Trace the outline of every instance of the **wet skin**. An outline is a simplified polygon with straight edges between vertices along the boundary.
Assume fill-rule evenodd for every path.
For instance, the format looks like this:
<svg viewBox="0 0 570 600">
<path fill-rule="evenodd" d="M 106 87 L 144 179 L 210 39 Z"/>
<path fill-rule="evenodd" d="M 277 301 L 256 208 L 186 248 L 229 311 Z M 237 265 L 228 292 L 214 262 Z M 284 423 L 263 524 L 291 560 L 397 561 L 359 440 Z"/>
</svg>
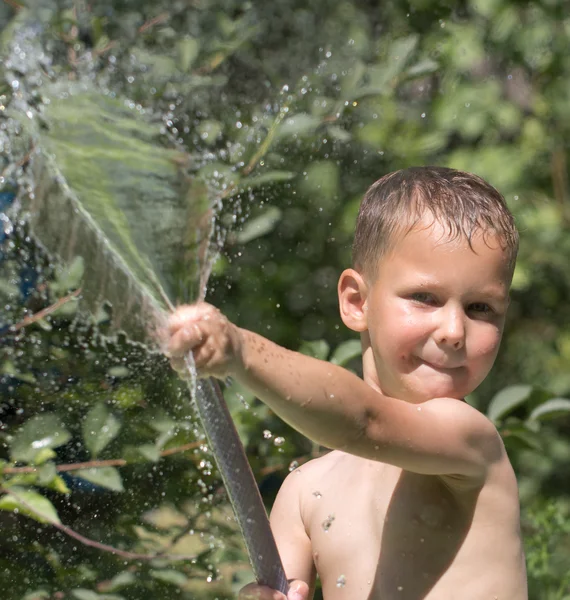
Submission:
<svg viewBox="0 0 570 600">
<path fill-rule="evenodd" d="M 318 570 L 326 600 L 453 600 L 527 600 L 516 481 L 501 440 L 492 423 L 462 400 L 488 375 L 498 351 L 506 314 L 511 271 L 506 254 L 492 235 L 475 235 L 469 244 L 464 238 L 449 239 L 440 226 L 426 223 L 397 240 L 391 252 L 381 260 L 373 278 L 348 268 L 339 279 L 340 316 L 348 327 L 360 333 L 363 346 L 363 380 L 345 370 L 284 349 L 255 334 L 235 327 L 211 306 L 182 307 L 171 319 L 169 349 L 175 369 L 187 351 L 192 350 L 201 373 L 234 377 L 250 389 L 284 420 L 313 440 L 337 450 L 300 468 L 286 479 L 273 507 L 271 522 L 288 577 L 305 581 L 312 590 Z M 280 599 L 284 596 L 266 590 L 247 588 L 260 599 Z"/>
</svg>

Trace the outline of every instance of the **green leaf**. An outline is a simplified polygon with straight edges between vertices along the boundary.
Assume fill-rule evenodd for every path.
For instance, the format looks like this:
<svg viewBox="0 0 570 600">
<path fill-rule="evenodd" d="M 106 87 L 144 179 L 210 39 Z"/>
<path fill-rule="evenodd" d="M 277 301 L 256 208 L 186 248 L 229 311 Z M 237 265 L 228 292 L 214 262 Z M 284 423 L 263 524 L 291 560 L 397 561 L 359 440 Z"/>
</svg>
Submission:
<svg viewBox="0 0 570 600">
<path fill-rule="evenodd" d="M 45 486 L 49 485 L 57 475 L 57 471 L 56 466 L 53 462 L 47 462 L 37 469 L 37 481 L 38 485 Z"/>
<path fill-rule="evenodd" d="M 70 491 L 62 477 L 58 475 L 56 465 L 52 462 L 47 462 L 41 465 L 37 470 L 37 485 L 43 486 L 61 493 L 66 494 L 70 493 Z"/>
<path fill-rule="evenodd" d="M 406 75 L 411 78 L 424 76 L 424 75 L 432 73 L 438 70 L 439 66 L 437 62 L 431 59 L 426 58 L 408 68 L 406 71 Z"/>
<path fill-rule="evenodd" d="M 284 120 L 279 129 L 278 137 L 286 137 L 303 135 L 313 133 L 317 127 L 321 124 L 321 119 L 306 113 L 300 113 L 291 116 Z"/>
<path fill-rule="evenodd" d="M 328 343 L 324 340 L 317 340 L 315 341 L 304 341 L 299 349 L 300 353 L 322 360 L 326 360 L 330 350 Z"/>
<path fill-rule="evenodd" d="M 236 239 L 238 243 L 245 244 L 264 235 L 271 232 L 279 221 L 281 219 L 282 213 L 279 208 L 272 206 L 268 206 L 263 213 L 247 222 L 242 230 L 237 234 Z"/>
<path fill-rule="evenodd" d="M 531 411 L 528 420 L 529 422 L 540 420 L 544 420 L 554 418 L 570 412 L 570 400 L 563 398 L 553 398 L 541 404 Z"/>
<path fill-rule="evenodd" d="M 117 492 L 122 492 L 124 489 L 121 476 L 117 469 L 113 467 L 104 467 L 100 468 L 92 468 L 79 470 L 74 472 L 74 475 L 95 484 Z"/>
<path fill-rule="evenodd" d="M 56 448 L 68 442 L 71 438 L 71 436 L 58 416 L 52 413 L 35 416 L 26 421 L 20 430 L 14 437 L 11 444 L 10 454 L 13 461 L 17 461 L 32 463 L 36 460 L 41 453 L 45 454 L 45 449 L 51 449 Z"/>
<path fill-rule="evenodd" d="M 204 120 L 198 125 L 197 130 L 200 136 L 201 140 L 205 143 L 210 146 L 215 144 L 218 140 L 222 133 L 223 129 L 223 125 L 219 121 L 211 120 Z"/>
<path fill-rule="evenodd" d="M 252 189 L 269 184 L 289 181 L 297 175 L 293 172 L 289 171 L 271 170 L 273 171 L 268 171 L 256 176 L 252 176 L 248 177 L 242 181 L 242 186 L 248 189 Z"/>
<path fill-rule="evenodd" d="M 85 271 L 85 266 L 83 258 L 81 256 L 77 256 L 68 266 L 58 269 L 58 272 L 55 283 L 52 288 L 53 290 L 58 292 L 63 295 L 69 291 L 79 288 Z"/>
<path fill-rule="evenodd" d="M 51 502 L 46 498 L 37 492 L 15 486 L 11 488 L 9 493 L 4 495 L 0 498 L 0 510 L 4 510 L 12 512 L 16 511 L 32 518 L 42 523 L 60 523 L 57 512 Z"/>
<path fill-rule="evenodd" d="M 100 588 L 106 592 L 113 592 L 125 587 L 135 584 L 137 581 L 137 577 L 131 572 L 127 571 L 123 571 L 115 576 L 111 580 L 104 583 L 105 584 L 100 584 Z"/>
<path fill-rule="evenodd" d="M 340 142 L 349 142 L 352 138 L 352 134 L 346 130 L 338 126 L 332 125 L 327 126 L 327 132 L 330 137 Z"/>
<path fill-rule="evenodd" d="M 79 588 L 72 591 L 73 596 L 79 600 L 124 600 L 123 596 L 112 594 L 99 594 L 91 590 L 83 589 L 84 588 Z"/>
<path fill-rule="evenodd" d="M 50 600 L 51 596 L 51 593 L 43 589 L 38 589 L 28 593 L 24 596 L 23 596 L 21 600 Z"/>
<path fill-rule="evenodd" d="M 509 428 L 501 433 L 504 439 L 505 444 L 507 448 L 512 447 L 537 451 L 542 451 L 543 449 L 540 437 L 534 432 L 524 426 Z"/>
<path fill-rule="evenodd" d="M 147 445 L 142 445 L 137 448 L 138 451 L 143 457 L 152 462 L 157 462 L 160 460 L 161 456 L 159 448 L 154 445 L 146 444 Z"/>
<path fill-rule="evenodd" d="M 86 446 L 93 457 L 95 457 L 116 437 L 121 427 L 120 423 L 112 413 L 110 413 L 107 407 L 104 403 L 100 402 L 91 409 L 84 420 L 83 427 L 83 438 Z"/>
<path fill-rule="evenodd" d="M 526 401 L 530 396 L 532 392 L 532 386 L 528 385 L 514 385 L 506 388 L 497 393 L 492 399 L 487 411 L 487 415 L 490 420 L 496 423 Z"/>
<path fill-rule="evenodd" d="M 197 57 L 200 49 L 200 45 L 198 40 L 188 36 L 178 41 L 177 45 L 178 57 L 178 67 L 183 72 L 189 72 Z"/>
<path fill-rule="evenodd" d="M 331 358 L 330 357 L 330 362 L 337 365 L 344 366 L 353 359 L 361 355 L 362 353 L 362 346 L 360 340 L 349 340 L 342 343 L 335 349 Z"/>
<path fill-rule="evenodd" d="M 186 575 L 178 571 L 167 569 L 161 569 L 159 570 L 151 570 L 150 573 L 152 577 L 159 580 L 179 587 L 183 587 L 189 581 Z"/>
</svg>

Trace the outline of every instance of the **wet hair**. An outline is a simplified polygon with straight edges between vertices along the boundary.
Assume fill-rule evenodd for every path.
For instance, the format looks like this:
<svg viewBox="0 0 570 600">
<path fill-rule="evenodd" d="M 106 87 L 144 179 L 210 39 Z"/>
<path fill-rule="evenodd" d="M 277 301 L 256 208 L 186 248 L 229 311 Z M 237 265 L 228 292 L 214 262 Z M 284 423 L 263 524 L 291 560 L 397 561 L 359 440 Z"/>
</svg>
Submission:
<svg viewBox="0 0 570 600">
<path fill-rule="evenodd" d="M 444 167 L 414 167 L 397 171 L 386 175 L 377 181 L 367 190 L 359 210 L 352 252 L 353 266 L 367 276 L 374 278 L 379 260 L 393 248 L 399 236 L 409 233 L 428 213 L 433 219 L 428 226 L 437 222 L 448 232 L 450 240 L 464 237 L 472 248 L 471 241 L 474 234 L 480 232 L 485 236 L 492 235 L 496 237 L 508 258 L 511 274 L 514 269 L 518 248 L 519 238 L 513 216 L 509 210 L 503 197 L 495 188 L 476 175 Z"/>
</svg>

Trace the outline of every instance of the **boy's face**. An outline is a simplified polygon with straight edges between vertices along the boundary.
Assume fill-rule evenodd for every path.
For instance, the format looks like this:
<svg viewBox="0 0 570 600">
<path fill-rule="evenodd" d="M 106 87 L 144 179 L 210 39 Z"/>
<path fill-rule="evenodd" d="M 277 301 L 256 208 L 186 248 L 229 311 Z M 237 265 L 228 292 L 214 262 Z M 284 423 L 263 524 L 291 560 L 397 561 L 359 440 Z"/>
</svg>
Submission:
<svg viewBox="0 0 570 600">
<path fill-rule="evenodd" d="M 492 235 L 478 233 L 473 236 L 471 249 L 465 238 L 451 240 L 441 225 L 427 223 L 401 236 L 391 251 L 380 262 L 375 280 L 364 284 L 362 313 L 366 326 L 362 329 L 364 345 L 364 374 L 369 383 L 387 395 L 417 402 L 437 397 L 463 398 L 477 387 L 490 371 L 498 352 L 506 315 L 511 274 L 506 254 Z"/>
</svg>

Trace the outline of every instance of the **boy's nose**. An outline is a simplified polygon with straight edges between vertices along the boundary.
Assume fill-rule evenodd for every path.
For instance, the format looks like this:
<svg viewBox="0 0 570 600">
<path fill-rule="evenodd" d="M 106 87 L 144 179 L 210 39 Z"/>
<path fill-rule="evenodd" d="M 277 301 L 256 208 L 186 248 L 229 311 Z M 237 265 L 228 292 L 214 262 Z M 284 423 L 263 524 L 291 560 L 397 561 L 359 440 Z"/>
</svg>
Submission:
<svg viewBox="0 0 570 600">
<path fill-rule="evenodd" d="M 435 334 L 435 339 L 438 344 L 450 346 L 457 350 L 463 347 L 465 343 L 465 334 L 464 313 L 461 308 L 448 306 L 441 309 L 440 318 Z"/>
</svg>

